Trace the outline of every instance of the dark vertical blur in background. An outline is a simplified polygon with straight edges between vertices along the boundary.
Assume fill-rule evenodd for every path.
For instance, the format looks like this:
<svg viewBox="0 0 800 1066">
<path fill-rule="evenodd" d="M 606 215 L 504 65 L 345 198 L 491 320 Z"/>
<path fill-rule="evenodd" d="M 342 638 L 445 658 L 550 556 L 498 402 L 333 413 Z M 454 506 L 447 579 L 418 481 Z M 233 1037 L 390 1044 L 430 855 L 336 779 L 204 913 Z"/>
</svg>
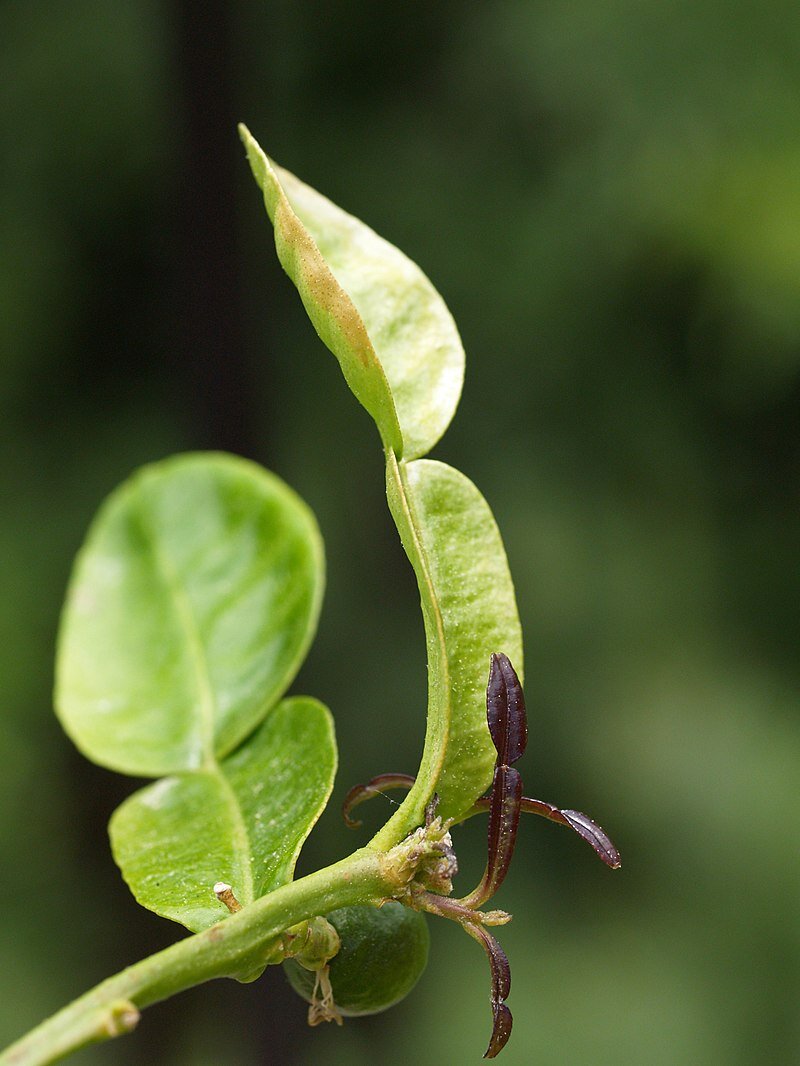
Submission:
<svg viewBox="0 0 800 1066">
<path fill-rule="evenodd" d="M 491 502 L 505 537 L 526 635 L 532 742 L 522 768 L 529 794 L 592 812 L 619 842 L 626 866 L 611 875 L 577 838 L 535 819 L 526 820 L 513 871 L 496 902 L 516 915 L 500 935 L 512 962 L 515 1027 L 505 1066 L 747 1066 L 800 1059 L 798 863 L 792 828 L 800 767 L 797 544 L 800 473 L 800 21 L 790 0 L 622 0 L 616 4 L 535 0 L 378 4 L 368 0 L 159 2 L 155 0 L 6 0 L 0 7 L 0 692 L 0 828 L 5 900 L 1 950 L 0 1045 L 93 983 L 181 935 L 180 929 L 137 908 L 112 863 L 104 828 L 112 810 L 137 784 L 84 762 L 61 733 L 51 711 L 52 658 L 59 608 L 73 555 L 100 500 L 137 465 L 181 449 L 224 448 L 257 458 L 292 484 L 317 512 L 328 547 L 329 584 L 319 637 L 294 688 L 328 701 L 337 718 L 342 763 L 336 792 L 389 768 L 413 773 L 420 748 L 425 697 L 424 645 L 414 583 L 384 506 L 380 444 L 276 263 L 269 224 L 235 134 L 241 118 L 277 159 L 408 252 L 438 285 L 460 326 L 469 360 L 458 418 L 435 453 L 471 475 Z M 80 1053 L 76 1063 L 199 1066 L 477 1063 L 490 1033 L 487 965 L 472 940 L 437 922 L 431 966 L 413 997 L 383 1017 L 312 1032 L 277 970 L 250 987 L 219 981 L 147 1012 L 136 1036 Z M 305 870 L 354 847 L 331 808 L 307 846 Z M 464 892 L 482 865 L 483 829 L 472 822 L 460 835 Z"/>
</svg>

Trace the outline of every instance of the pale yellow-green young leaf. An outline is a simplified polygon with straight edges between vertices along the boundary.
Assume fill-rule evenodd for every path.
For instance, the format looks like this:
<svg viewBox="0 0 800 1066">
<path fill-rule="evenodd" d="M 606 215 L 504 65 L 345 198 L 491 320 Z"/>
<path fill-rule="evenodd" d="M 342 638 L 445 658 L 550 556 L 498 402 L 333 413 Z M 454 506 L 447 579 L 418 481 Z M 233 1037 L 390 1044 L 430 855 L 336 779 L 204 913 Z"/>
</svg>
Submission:
<svg viewBox="0 0 800 1066">
<path fill-rule="evenodd" d="M 253 173 L 264 194 L 267 210 L 274 226 L 276 246 L 281 263 L 297 287 L 307 311 L 319 335 L 337 357 L 351 389 L 376 422 L 386 445 L 399 457 L 410 459 L 426 454 L 446 431 L 458 403 L 463 382 L 464 354 L 458 332 L 444 301 L 417 265 L 387 241 L 290 173 L 269 160 L 244 126 L 240 129 Z"/>
<path fill-rule="evenodd" d="M 428 724 L 424 751 L 412 804 L 424 804 L 434 789 L 440 797 L 440 811 L 445 817 L 460 818 L 490 784 L 496 756 L 486 722 L 486 686 L 492 652 L 505 652 L 522 678 L 522 637 L 513 586 L 502 541 L 490 508 L 474 484 L 455 469 L 437 461 L 419 460 L 409 463 L 388 463 L 387 489 L 390 508 L 418 580 L 428 648 L 429 684 Z M 387 837 L 392 832 L 390 820 L 386 827 Z"/>
</svg>

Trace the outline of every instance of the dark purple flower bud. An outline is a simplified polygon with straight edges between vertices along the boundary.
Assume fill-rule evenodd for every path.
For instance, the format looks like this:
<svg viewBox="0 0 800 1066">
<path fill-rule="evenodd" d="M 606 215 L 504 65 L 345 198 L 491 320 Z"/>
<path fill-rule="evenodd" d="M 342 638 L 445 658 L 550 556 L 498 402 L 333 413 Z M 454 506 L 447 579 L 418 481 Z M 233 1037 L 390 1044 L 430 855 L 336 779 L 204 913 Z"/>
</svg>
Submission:
<svg viewBox="0 0 800 1066">
<path fill-rule="evenodd" d="M 520 816 L 520 806 L 522 795 L 522 780 L 517 770 L 501 764 L 495 772 L 488 829 L 488 856 L 486 876 L 486 899 L 490 898 L 501 885 L 506 875 L 513 855 Z"/>
<path fill-rule="evenodd" d="M 602 861 L 612 869 L 617 869 L 621 867 L 621 857 L 618 850 L 603 829 L 587 816 L 581 812 L 573 810 L 562 810 L 562 814 L 569 825 L 585 840 L 591 845 Z"/>
<path fill-rule="evenodd" d="M 491 975 L 491 993 L 490 998 L 493 1016 L 493 1028 L 489 1044 L 483 1058 L 493 1058 L 502 1050 L 509 1038 L 513 1022 L 511 1011 L 504 1002 L 510 993 L 511 983 L 510 967 L 504 951 L 495 938 L 482 926 L 466 923 L 463 928 L 481 944 L 489 960 Z"/>
<path fill-rule="evenodd" d="M 523 755 L 527 742 L 527 725 L 525 705 L 522 688 L 517 675 L 507 656 L 502 653 L 492 654 L 487 693 L 487 719 L 491 737 L 498 754 L 498 764 L 512 765 Z"/>
<path fill-rule="evenodd" d="M 520 805 L 523 812 L 536 814 L 557 823 L 571 828 L 590 844 L 602 861 L 612 869 L 617 869 L 621 867 L 620 853 L 604 830 L 583 812 L 572 810 L 563 810 L 547 802 L 523 796 Z M 493 796 L 490 794 L 477 800 L 474 809 L 486 811 L 492 808 Z"/>
</svg>

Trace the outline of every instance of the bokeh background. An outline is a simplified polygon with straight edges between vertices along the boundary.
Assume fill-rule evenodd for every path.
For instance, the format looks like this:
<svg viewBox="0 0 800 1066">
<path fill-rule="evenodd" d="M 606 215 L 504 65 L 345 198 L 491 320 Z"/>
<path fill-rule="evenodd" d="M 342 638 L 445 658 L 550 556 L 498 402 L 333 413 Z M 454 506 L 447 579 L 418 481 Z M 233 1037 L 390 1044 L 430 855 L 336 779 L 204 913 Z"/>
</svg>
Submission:
<svg viewBox="0 0 800 1066">
<path fill-rule="evenodd" d="M 389 769 L 414 772 L 422 738 L 426 667 L 415 584 L 386 511 L 378 436 L 311 328 L 273 253 L 271 231 L 234 131 L 241 118 L 276 158 L 416 258 L 440 289 L 459 323 L 469 360 L 457 419 L 434 454 L 471 475 L 490 501 L 505 537 L 525 631 L 532 742 L 522 768 L 529 794 L 591 812 L 622 848 L 624 870 L 611 875 L 576 837 L 537 819 L 526 819 L 512 872 L 497 901 L 516 915 L 500 936 L 512 961 L 515 1028 L 505 1066 L 739 1066 L 800 1061 L 800 869 L 794 825 L 800 764 L 797 543 L 800 472 L 800 21 L 790 0 L 619 0 L 435 2 L 189 0 L 5 0 L 0 7 L 0 693 L 0 846 L 4 900 L 0 1044 L 11 1039 L 96 981 L 177 938 L 180 928 L 137 908 L 113 865 L 104 829 L 111 811 L 138 783 L 89 765 L 72 749 L 51 712 L 53 645 L 71 559 L 100 500 L 139 464 L 184 449 L 225 448 L 260 460 L 292 484 L 317 512 L 327 544 L 330 581 L 318 639 L 293 689 L 325 699 L 336 713 L 342 761 L 334 800 L 304 852 L 303 870 L 337 858 L 360 841 L 341 828 L 335 807 L 350 784 Z M 75 1063 L 195 1066 L 478 1063 L 489 1035 L 488 967 L 474 942 L 440 920 L 428 972 L 410 999 L 383 1017 L 312 1031 L 278 970 L 249 987 L 218 981 L 148 1011 L 134 1037 L 79 1053 Z M 483 867 L 484 829 L 473 822 L 458 835 L 464 892 Z"/>
</svg>

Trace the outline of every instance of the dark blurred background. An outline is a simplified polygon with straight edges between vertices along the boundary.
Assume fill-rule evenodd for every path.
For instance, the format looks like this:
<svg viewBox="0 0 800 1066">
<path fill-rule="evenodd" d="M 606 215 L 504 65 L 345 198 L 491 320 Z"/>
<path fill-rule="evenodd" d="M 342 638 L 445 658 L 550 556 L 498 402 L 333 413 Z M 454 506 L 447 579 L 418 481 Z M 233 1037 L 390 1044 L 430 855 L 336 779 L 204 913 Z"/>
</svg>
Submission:
<svg viewBox="0 0 800 1066">
<path fill-rule="evenodd" d="M 183 449 L 223 448 L 256 458 L 289 481 L 317 512 L 326 542 L 330 580 L 318 639 L 294 688 L 328 701 L 337 718 L 342 761 L 333 803 L 305 850 L 303 870 L 334 859 L 365 839 L 340 828 L 336 807 L 348 785 L 389 769 L 414 772 L 423 730 L 426 667 L 416 588 L 384 505 L 380 444 L 277 264 L 269 225 L 234 129 L 243 119 L 273 156 L 406 251 L 435 281 L 458 321 L 468 355 L 465 395 L 454 424 L 434 454 L 469 474 L 488 496 L 506 540 L 527 642 L 527 688 L 532 740 L 523 768 L 527 793 L 594 814 L 622 848 L 624 870 L 611 875 L 576 837 L 536 819 L 526 819 L 512 873 L 496 901 L 516 917 L 499 935 L 512 961 L 515 1028 L 505 1066 L 743 1066 L 800 1061 L 800 872 L 793 826 L 800 759 L 797 572 L 800 394 L 800 24 L 795 3 L 704 0 L 371 2 L 367 0 L 171 3 L 154 0 L 5 0 L 0 7 L 0 365 L 2 514 L 0 518 L 0 826 L 4 892 L 0 1045 L 103 977 L 177 938 L 181 929 L 136 907 L 112 862 L 104 827 L 113 808 L 138 784 L 87 764 L 61 733 L 50 707 L 57 616 L 72 558 L 101 499 L 137 465 Z M 488 968 L 476 944 L 441 920 L 433 929 L 433 961 L 414 995 L 383 1017 L 312 1031 L 278 970 L 247 987 L 219 981 L 147 1011 L 135 1036 L 78 1054 L 76 1063 L 199 1066 L 477 1063 L 489 1037 Z M 473 822 L 458 835 L 466 892 L 483 865 L 484 828 Z M 388 815 L 388 806 L 367 813 L 368 829 Z"/>
</svg>

